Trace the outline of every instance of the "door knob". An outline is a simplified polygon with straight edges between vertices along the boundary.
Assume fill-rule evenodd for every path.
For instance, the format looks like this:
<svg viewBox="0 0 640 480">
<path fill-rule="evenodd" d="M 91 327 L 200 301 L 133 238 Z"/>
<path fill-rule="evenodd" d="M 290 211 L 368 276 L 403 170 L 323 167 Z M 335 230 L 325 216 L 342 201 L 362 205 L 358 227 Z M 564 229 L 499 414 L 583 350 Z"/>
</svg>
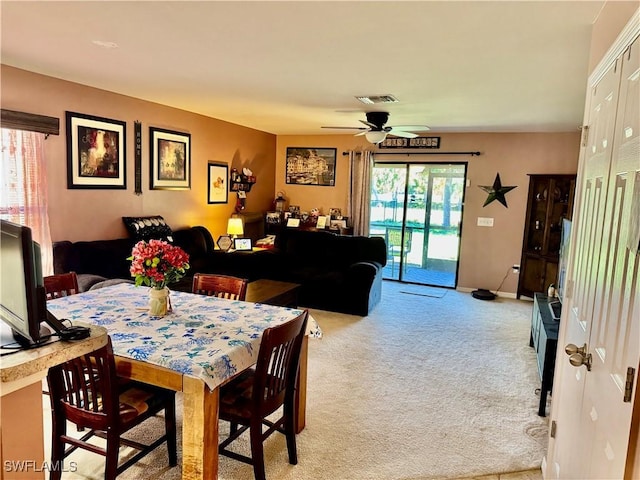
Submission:
<svg viewBox="0 0 640 480">
<path fill-rule="evenodd" d="M 586 343 L 581 347 L 577 347 L 576 345 L 572 344 L 567 344 L 565 348 L 565 353 L 570 356 L 571 356 L 577 353 L 581 355 L 585 355 L 586 353 L 587 347 Z"/>
<path fill-rule="evenodd" d="M 588 371 L 591 371 L 592 355 L 588 354 L 584 355 L 580 353 L 574 353 L 569 356 L 569 361 L 572 366 L 579 367 L 585 365 Z"/>
</svg>

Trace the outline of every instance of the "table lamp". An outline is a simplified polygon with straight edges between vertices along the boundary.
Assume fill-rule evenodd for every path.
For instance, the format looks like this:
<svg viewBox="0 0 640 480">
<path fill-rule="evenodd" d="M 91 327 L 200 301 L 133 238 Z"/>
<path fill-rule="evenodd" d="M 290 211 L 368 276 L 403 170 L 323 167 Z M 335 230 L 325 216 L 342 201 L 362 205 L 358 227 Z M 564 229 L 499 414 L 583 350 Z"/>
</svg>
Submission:
<svg viewBox="0 0 640 480">
<path fill-rule="evenodd" d="M 238 237 L 238 235 L 242 236 L 244 232 L 243 229 L 243 222 L 242 218 L 237 217 L 233 217 L 228 220 L 227 234 L 232 235 L 233 240 Z"/>
</svg>

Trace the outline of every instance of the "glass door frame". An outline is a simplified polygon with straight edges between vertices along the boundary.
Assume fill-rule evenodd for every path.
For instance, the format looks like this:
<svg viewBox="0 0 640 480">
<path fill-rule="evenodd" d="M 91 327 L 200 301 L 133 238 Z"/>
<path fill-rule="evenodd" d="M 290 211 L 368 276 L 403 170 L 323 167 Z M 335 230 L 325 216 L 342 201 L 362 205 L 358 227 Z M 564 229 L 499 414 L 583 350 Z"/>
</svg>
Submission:
<svg viewBox="0 0 640 480">
<path fill-rule="evenodd" d="M 409 284 L 429 286 L 454 289 L 457 287 L 460 264 L 460 257 L 464 209 L 467 185 L 468 162 L 464 161 L 453 162 L 449 161 L 443 162 L 421 161 L 403 161 L 383 160 L 374 162 L 374 166 L 397 167 L 405 169 L 402 214 L 401 239 L 400 248 L 398 278 L 383 278 L 386 280 Z M 409 192 L 409 185 L 411 166 L 426 166 L 431 167 L 462 166 L 464 171 L 462 179 L 462 191 L 460 205 L 460 217 L 458 229 L 458 243 L 456 255 L 456 262 L 453 286 L 447 286 L 430 284 L 414 281 L 408 281 L 403 278 L 405 239 L 407 224 L 407 216 Z M 430 175 L 425 196 L 425 226 L 431 225 L 430 220 L 431 208 L 433 201 L 432 199 L 433 179 L 437 177 L 445 178 L 454 176 L 441 173 Z M 424 237 L 428 247 L 430 229 L 425 229 Z M 426 250 L 425 245 L 422 251 Z"/>
</svg>

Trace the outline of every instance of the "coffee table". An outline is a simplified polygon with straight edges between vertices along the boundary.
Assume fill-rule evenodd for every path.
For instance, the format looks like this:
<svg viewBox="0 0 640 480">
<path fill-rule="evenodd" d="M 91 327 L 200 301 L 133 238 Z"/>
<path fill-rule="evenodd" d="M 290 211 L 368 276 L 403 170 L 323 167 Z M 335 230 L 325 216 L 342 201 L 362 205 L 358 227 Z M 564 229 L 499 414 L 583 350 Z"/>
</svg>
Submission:
<svg viewBox="0 0 640 480">
<path fill-rule="evenodd" d="M 265 279 L 261 279 L 248 283 L 245 301 L 268 304 L 278 306 L 293 307 L 297 307 L 299 284 Z"/>
</svg>

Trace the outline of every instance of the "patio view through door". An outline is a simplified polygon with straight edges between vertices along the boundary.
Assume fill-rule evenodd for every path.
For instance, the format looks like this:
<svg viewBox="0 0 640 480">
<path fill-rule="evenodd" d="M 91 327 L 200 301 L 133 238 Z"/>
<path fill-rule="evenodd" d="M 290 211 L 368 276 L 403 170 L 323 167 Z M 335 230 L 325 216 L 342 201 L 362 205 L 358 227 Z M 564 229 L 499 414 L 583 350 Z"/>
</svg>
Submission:
<svg viewBox="0 0 640 480">
<path fill-rule="evenodd" d="M 376 163 L 372 171 L 370 217 L 370 235 L 384 237 L 387 245 L 387 264 L 383 271 L 383 278 L 404 282 L 453 288 L 457 286 L 457 277 L 463 200 L 466 171 L 466 163 L 453 164 L 421 163 Z"/>
</svg>

